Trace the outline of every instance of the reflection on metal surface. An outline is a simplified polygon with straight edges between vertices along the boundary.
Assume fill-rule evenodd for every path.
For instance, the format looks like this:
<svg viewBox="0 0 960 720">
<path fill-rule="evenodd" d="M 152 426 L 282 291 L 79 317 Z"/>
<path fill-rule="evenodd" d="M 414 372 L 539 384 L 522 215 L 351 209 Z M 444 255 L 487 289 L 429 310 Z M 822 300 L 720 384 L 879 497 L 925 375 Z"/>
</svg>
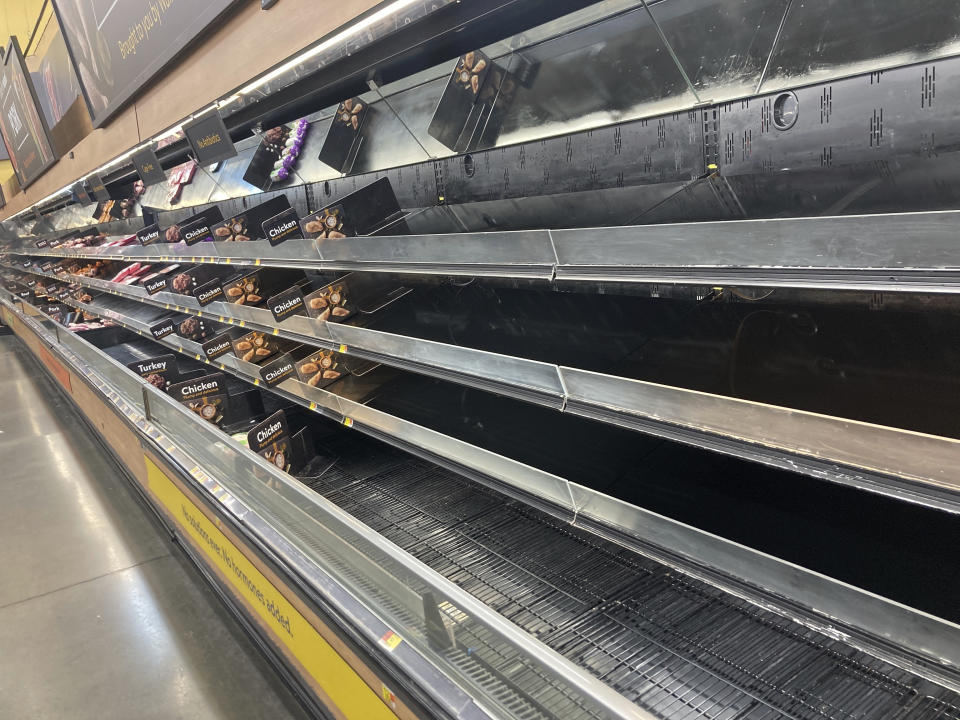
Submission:
<svg viewBox="0 0 960 720">
<path fill-rule="evenodd" d="M 929 435 L 732 398 L 561 367 L 560 372 L 567 393 L 565 410 L 598 420 L 724 452 L 750 456 L 759 461 L 854 486 L 876 490 L 885 486 L 883 493 L 960 513 L 960 476 L 954 470 L 960 466 L 960 440 Z M 735 448 L 714 438 L 758 447 L 755 453 L 747 447 Z M 883 481 L 884 476 L 897 479 L 891 484 Z M 691 433 L 678 432 L 671 428 L 680 428 Z"/>
<path fill-rule="evenodd" d="M 651 12 L 689 78 L 701 101 L 713 103 L 746 96 L 754 92 L 767 59 L 773 48 L 776 35 L 790 1 L 786 0 L 666 0 L 650 4 Z"/>
</svg>

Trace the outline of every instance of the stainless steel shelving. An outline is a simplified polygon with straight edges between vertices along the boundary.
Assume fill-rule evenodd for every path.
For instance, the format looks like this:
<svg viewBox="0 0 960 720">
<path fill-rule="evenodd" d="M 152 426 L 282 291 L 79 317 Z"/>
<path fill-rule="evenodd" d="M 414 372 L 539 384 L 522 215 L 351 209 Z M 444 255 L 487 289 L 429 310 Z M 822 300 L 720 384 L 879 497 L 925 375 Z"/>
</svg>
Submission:
<svg viewBox="0 0 960 720">
<path fill-rule="evenodd" d="M 55 333 L 19 311 L 10 294 L 0 290 L 0 302 L 13 311 L 73 369 L 96 388 L 134 426 L 151 439 L 170 461 L 199 483 L 221 509 L 280 554 L 300 576 L 347 613 L 374 647 L 387 631 L 399 631 L 405 641 L 395 659 L 430 689 L 435 701 L 452 716 L 479 720 L 499 715 L 485 704 L 498 705 L 488 691 L 499 682 L 469 662 L 462 668 L 428 644 L 422 594 L 430 591 L 434 602 L 444 603 L 477 625 L 498 652 L 510 652 L 518 666 L 534 672 L 556 691 L 565 710 L 583 717 L 653 720 L 652 716 L 607 685 L 519 628 L 441 575 L 319 495 L 226 436 L 167 395 L 146 384 L 132 372 L 70 332 Z M 135 332 L 142 323 L 128 323 L 127 327 Z M 141 396 L 131 398 L 132 387 L 139 389 Z M 366 592 L 362 598 L 356 595 L 358 584 Z M 170 347 L 190 351 L 190 344 Z M 58 327 L 49 318 L 43 318 L 52 329 Z M 242 378 L 243 368 L 232 371 Z"/>
<path fill-rule="evenodd" d="M 902 656 L 890 650 L 892 646 L 909 646 L 917 653 L 914 660 L 925 674 L 952 688 L 960 690 L 960 684 L 953 682 L 953 668 L 960 667 L 960 627 L 751 549 L 624 502 L 587 488 L 324 391 L 289 380 L 272 389 L 334 420 L 371 435 L 483 482 L 498 490 L 513 489 L 520 497 L 546 502 L 541 506 L 573 526 L 582 525 L 635 547 L 644 554 L 734 594 L 780 612 L 770 598 L 780 598 L 791 609 L 788 616 L 819 631 L 834 634 L 842 627 L 845 641 L 904 668 Z M 254 366 L 233 359 L 223 363 L 209 362 L 245 381 L 257 383 Z M 176 337 L 159 343 L 195 358 L 199 345 Z M 101 314 L 123 323 L 130 329 L 145 334 L 148 325 L 112 311 Z M 164 406 L 177 404 L 152 388 L 146 391 L 163 399 Z M 328 401 L 321 405 L 305 393 L 306 389 Z M 198 422 L 189 412 L 176 407 L 179 416 Z M 75 304 L 96 314 L 96 305 Z M 188 428 L 178 428 L 179 437 L 190 432 Z M 271 476 L 278 472 L 266 463 L 256 462 L 271 469 Z M 117 364 L 122 374 L 131 374 Z"/>
<path fill-rule="evenodd" d="M 539 281 L 725 285 L 866 291 L 960 293 L 960 254 L 954 241 L 960 230 L 960 211 L 938 212 L 669 224 L 665 225 L 554 230 L 358 237 L 317 247 L 310 240 L 291 240 L 272 248 L 268 242 L 159 245 L 77 250 L 20 248 L 21 255 L 158 262 L 184 262 L 410 274 L 534 279 Z"/>
<path fill-rule="evenodd" d="M 960 440 L 830 416 L 577 369 L 335 323 L 323 323 L 300 315 L 277 324 L 269 310 L 214 301 L 202 309 L 193 297 L 169 293 L 148 294 L 142 289 L 84 277 L 66 276 L 81 285 L 154 306 L 266 332 L 301 343 L 330 349 L 395 367 L 527 401 L 597 420 L 820 478 L 952 512 L 960 512 Z M 65 278 L 30 268 L 29 272 L 59 280 Z"/>
</svg>

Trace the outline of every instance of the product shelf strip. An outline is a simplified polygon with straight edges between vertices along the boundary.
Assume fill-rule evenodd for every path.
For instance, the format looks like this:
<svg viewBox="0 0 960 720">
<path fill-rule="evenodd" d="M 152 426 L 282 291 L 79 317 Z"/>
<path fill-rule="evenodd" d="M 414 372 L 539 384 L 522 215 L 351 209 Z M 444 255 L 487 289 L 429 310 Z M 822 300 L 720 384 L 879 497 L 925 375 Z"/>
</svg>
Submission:
<svg viewBox="0 0 960 720">
<path fill-rule="evenodd" d="M 269 310 L 214 301 L 202 309 L 192 297 L 163 292 L 150 297 L 144 289 L 76 276 L 56 276 L 31 267 L 26 271 L 60 281 L 67 280 L 138 302 L 256 330 L 303 343 L 541 405 L 611 424 L 909 501 L 960 513 L 960 441 L 954 439 L 621 377 L 601 374 L 399 335 L 296 316 L 277 324 Z"/>
<path fill-rule="evenodd" d="M 318 246 L 311 240 L 290 240 L 273 248 L 268 241 L 137 246 L 77 249 L 19 249 L 19 254 L 55 257 L 287 267 L 331 271 L 364 271 L 412 274 L 535 279 L 543 281 L 729 285 L 866 291 L 960 293 L 960 254 L 954 240 L 960 230 L 960 210 L 876 215 L 751 220 L 555 230 L 524 230 L 446 234 L 355 237 Z"/>
</svg>

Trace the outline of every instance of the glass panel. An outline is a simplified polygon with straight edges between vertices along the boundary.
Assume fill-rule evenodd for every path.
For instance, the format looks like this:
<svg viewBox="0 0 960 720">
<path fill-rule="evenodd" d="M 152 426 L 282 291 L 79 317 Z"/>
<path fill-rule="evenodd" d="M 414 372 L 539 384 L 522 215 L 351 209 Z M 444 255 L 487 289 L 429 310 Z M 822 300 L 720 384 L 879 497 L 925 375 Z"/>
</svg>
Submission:
<svg viewBox="0 0 960 720">
<path fill-rule="evenodd" d="M 510 691 L 511 678 L 522 678 L 526 687 L 535 687 L 555 717 L 571 718 L 615 717 L 630 714 L 636 706 L 593 679 L 583 679 L 597 694 L 588 698 L 576 691 L 563 679 L 574 667 L 500 616 L 326 500 L 248 452 L 165 394 L 148 388 L 151 420 L 225 489 L 284 535 L 286 541 L 353 592 L 367 607 L 469 692 L 511 716 L 529 700 Z M 479 684 L 469 674 L 471 669 L 498 667 L 502 683 Z"/>
<path fill-rule="evenodd" d="M 717 102 L 752 94 L 756 90 L 789 0 L 666 0 L 651 5 L 651 11 L 699 96 L 702 102 Z"/>
<path fill-rule="evenodd" d="M 60 343 L 80 358 L 92 370 L 106 380 L 125 402 L 140 412 L 143 413 L 143 382 L 137 375 L 108 356 L 78 334 L 72 333 L 61 328 L 59 333 Z"/>
<path fill-rule="evenodd" d="M 645 8 L 637 8 L 519 52 L 525 67 L 508 107 L 502 110 L 503 117 L 498 145 L 522 142 L 537 137 L 615 122 L 628 118 L 665 112 L 693 105 L 696 101 L 659 35 Z M 506 59 L 502 58 L 496 62 L 506 66 Z"/>
<path fill-rule="evenodd" d="M 886 0 L 821 0 L 817 2 L 793 2 L 771 62 L 762 90 L 767 91 L 814 82 L 831 77 L 865 72 L 957 53 L 960 49 L 960 4 L 953 0 L 927 0 L 923 2 L 890 2 Z"/>
</svg>

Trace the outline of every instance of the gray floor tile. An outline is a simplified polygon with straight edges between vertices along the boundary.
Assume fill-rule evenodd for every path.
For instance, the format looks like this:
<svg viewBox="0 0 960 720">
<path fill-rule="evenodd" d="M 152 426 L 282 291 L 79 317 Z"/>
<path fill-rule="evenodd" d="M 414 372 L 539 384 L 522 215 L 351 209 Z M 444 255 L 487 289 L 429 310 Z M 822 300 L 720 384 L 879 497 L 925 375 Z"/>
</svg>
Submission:
<svg viewBox="0 0 960 720">
<path fill-rule="evenodd" d="M 5 581 L 0 584 L 0 606 L 54 590 L 170 553 L 171 545 L 154 524 L 147 511 L 131 494 L 128 482 L 104 456 L 102 448 L 81 428 L 79 433 L 40 435 L 17 440 L 14 446 L 0 440 L 0 459 L 8 468 L 0 478 L 0 563 Z"/>
<path fill-rule="evenodd" d="M 0 335 L 0 617 L 0 718 L 14 720 L 142 718 L 146 719 L 305 718 L 305 713 L 193 566 L 169 538 L 71 406 L 13 339 Z"/>
<path fill-rule="evenodd" d="M 114 718 L 201 720 L 302 718 L 306 716 L 209 590 L 199 585 L 187 560 L 170 555 L 0 610 L 0 718 L 95 720 Z"/>
</svg>

